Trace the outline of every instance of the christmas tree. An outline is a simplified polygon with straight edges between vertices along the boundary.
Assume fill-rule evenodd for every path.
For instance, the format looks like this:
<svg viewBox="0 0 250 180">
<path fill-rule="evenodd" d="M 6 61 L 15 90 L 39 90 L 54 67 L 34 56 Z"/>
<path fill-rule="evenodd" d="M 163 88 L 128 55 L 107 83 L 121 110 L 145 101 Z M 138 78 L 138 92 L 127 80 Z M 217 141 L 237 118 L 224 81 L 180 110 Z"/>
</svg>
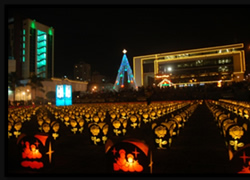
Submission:
<svg viewBox="0 0 250 180">
<path fill-rule="evenodd" d="M 138 86 L 136 84 L 131 67 L 130 67 L 126 54 L 127 51 L 124 48 L 123 53 L 124 53 L 120 67 L 117 75 L 116 80 L 113 87 L 114 90 L 117 91 L 124 89 L 133 89 L 138 90 Z"/>
</svg>

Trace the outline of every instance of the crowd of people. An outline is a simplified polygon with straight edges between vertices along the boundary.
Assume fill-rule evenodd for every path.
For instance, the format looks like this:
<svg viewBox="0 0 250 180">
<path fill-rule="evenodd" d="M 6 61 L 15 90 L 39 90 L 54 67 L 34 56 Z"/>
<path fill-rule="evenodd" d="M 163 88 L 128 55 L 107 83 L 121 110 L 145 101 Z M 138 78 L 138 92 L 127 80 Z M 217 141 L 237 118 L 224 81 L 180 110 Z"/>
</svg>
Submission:
<svg viewBox="0 0 250 180">
<path fill-rule="evenodd" d="M 242 81 L 243 82 L 234 83 L 230 85 L 225 85 L 221 87 L 217 87 L 217 84 L 206 84 L 203 86 L 198 85 L 194 86 L 182 87 L 169 87 L 161 88 L 157 86 L 139 87 L 138 90 L 132 89 L 121 89 L 118 91 L 110 91 L 88 92 L 82 93 L 81 95 L 77 95 L 73 94 L 72 102 L 73 104 L 90 103 L 102 103 L 107 102 L 111 103 L 120 102 L 145 102 L 149 104 L 153 101 L 190 100 L 215 99 L 213 100 L 223 99 L 227 99 L 241 101 L 250 101 L 250 82 Z M 9 106 L 29 106 L 43 104 L 47 104 L 48 102 L 44 100 L 40 101 L 38 100 L 36 101 L 17 102 L 11 105 L 9 101 Z M 53 100 L 52 104 L 56 104 Z"/>
<path fill-rule="evenodd" d="M 75 103 L 90 102 L 127 102 L 146 101 L 148 104 L 152 101 L 178 100 L 185 100 L 208 99 L 212 99 L 216 100 L 221 99 L 229 99 L 243 101 L 250 101 L 250 82 L 238 82 L 233 84 L 220 87 L 217 87 L 217 84 L 207 84 L 203 86 L 197 85 L 198 86 L 182 87 L 170 87 L 162 88 L 155 86 L 139 87 L 137 91 L 134 89 L 122 89 L 117 92 L 115 91 L 86 93 L 79 97 L 74 99 Z"/>
</svg>

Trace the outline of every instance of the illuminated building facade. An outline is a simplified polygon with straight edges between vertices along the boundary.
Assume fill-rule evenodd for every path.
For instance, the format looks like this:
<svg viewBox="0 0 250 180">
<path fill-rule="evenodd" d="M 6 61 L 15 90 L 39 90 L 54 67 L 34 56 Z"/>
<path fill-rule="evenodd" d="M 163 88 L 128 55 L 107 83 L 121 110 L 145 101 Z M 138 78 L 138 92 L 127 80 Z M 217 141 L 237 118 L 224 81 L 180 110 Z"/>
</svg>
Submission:
<svg viewBox="0 0 250 180">
<path fill-rule="evenodd" d="M 14 20 L 13 23 L 9 23 L 8 27 L 9 31 L 9 60 L 11 56 L 11 58 L 16 60 L 16 66 L 18 75 L 23 79 L 26 79 L 30 77 L 31 73 L 35 73 L 39 77 L 46 78 L 50 78 L 54 76 L 54 29 L 45 25 L 27 18 L 25 19 Z"/>
<path fill-rule="evenodd" d="M 188 86 L 196 84 L 205 85 L 203 84 L 210 83 L 227 82 L 229 83 L 234 82 L 243 81 L 246 69 L 245 60 L 244 44 L 242 43 L 236 44 L 196 49 L 195 49 L 154 54 L 134 57 L 133 60 L 134 75 L 138 86 L 142 86 L 155 85 L 159 81 L 157 77 L 162 76 L 168 76 L 170 81 L 175 85 L 180 86 Z"/>
<path fill-rule="evenodd" d="M 88 83 L 87 81 L 81 81 L 71 80 L 67 78 L 64 79 L 60 78 L 51 78 L 40 82 L 43 84 L 43 88 L 41 88 L 45 91 L 41 91 L 37 90 L 37 91 L 32 90 L 31 86 L 30 85 L 22 86 L 17 87 L 15 93 L 15 100 L 18 101 L 28 101 L 33 99 L 36 97 L 47 99 L 46 94 L 51 91 L 55 93 L 56 87 L 57 85 L 66 84 L 71 86 L 72 88 L 72 92 L 77 92 L 75 91 L 82 92 L 86 92 Z M 11 99 L 9 98 L 9 100 L 13 100 Z"/>
</svg>

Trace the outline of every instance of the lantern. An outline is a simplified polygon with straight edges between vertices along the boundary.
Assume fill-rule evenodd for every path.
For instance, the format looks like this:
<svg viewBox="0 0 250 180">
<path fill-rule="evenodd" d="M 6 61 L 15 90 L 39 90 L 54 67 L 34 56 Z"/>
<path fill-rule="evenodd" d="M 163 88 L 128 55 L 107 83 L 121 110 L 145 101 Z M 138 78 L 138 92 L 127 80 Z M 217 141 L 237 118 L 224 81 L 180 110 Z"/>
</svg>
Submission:
<svg viewBox="0 0 250 180">
<path fill-rule="evenodd" d="M 139 122 L 139 121 L 136 115 L 131 115 L 130 118 L 130 128 L 131 126 L 134 130 L 137 126 L 138 128 Z"/>
<path fill-rule="evenodd" d="M 157 117 L 156 116 L 156 112 L 155 111 L 151 111 L 150 116 L 150 118 L 153 122 Z"/>
<path fill-rule="evenodd" d="M 51 166 L 54 160 L 54 156 L 53 155 L 54 151 L 53 147 L 53 143 L 48 135 L 44 134 L 39 134 L 31 135 L 21 134 L 18 139 L 17 142 L 18 147 L 20 151 L 21 151 L 19 156 L 20 160 L 20 164 L 23 168 L 34 169 L 42 169 L 46 167 L 50 167 Z"/>
<path fill-rule="evenodd" d="M 15 132 L 14 130 L 13 134 L 14 134 L 17 139 L 18 137 L 21 133 L 20 131 L 22 127 L 22 123 L 19 121 L 17 121 L 14 125 Z"/>
<path fill-rule="evenodd" d="M 75 135 L 78 130 L 77 126 L 76 128 L 77 124 L 77 121 L 72 119 L 71 121 L 70 119 L 70 124 L 72 128 L 71 130 Z"/>
<path fill-rule="evenodd" d="M 65 122 L 64 122 L 67 127 L 68 127 L 69 123 L 70 125 L 69 120 L 70 120 L 69 115 L 65 115 L 64 117 L 63 115 L 63 118 Z"/>
<path fill-rule="evenodd" d="M 58 130 L 59 132 L 60 124 L 58 122 L 54 121 L 51 123 L 51 126 L 53 131 L 52 136 L 54 139 L 55 140 L 59 137 Z"/>
<path fill-rule="evenodd" d="M 47 123 L 43 123 L 42 127 L 42 131 L 45 133 L 49 133 L 50 131 L 50 125 Z"/>
<path fill-rule="evenodd" d="M 79 125 L 79 129 L 78 129 L 80 133 L 82 133 L 84 129 L 84 125 L 85 121 L 80 117 L 81 118 L 77 118 L 77 121 Z"/>
<path fill-rule="evenodd" d="M 99 117 L 95 115 L 94 117 L 93 115 L 93 121 L 96 123 L 100 122 L 99 121 Z"/>
<path fill-rule="evenodd" d="M 238 147 L 243 147 L 244 145 L 244 144 L 241 139 L 244 134 L 244 130 L 243 127 L 237 126 L 239 125 L 235 125 L 228 128 L 228 134 L 232 137 L 229 140 L 229 144 L 234 147 L 233 148 L 236 152 L 238 149 Z"/>
<path fill-rule="evenodd" d="M 149 116 L 147 112 L 144 112 L 142 116 L 143 116 L 143 121 L 144 123 L 148 123 L 150 121 Z"/>
<path fill-rule="evenodd" d="M 154 139 L 155 145 L 157 148 L 158 149 L 166 149 L 168 143 L 169 137 L 167 131 L 168 133 L 168 130 L 166 126 L 161 124 L 159 125 L 155 123 L 152 124 L 152 128 L 154 135 Z"/>
<path fill-rule="evenodd" d="M 96 145 L 100 144 L 101 140 L 101 130 L 99 126 L 100 125 L 98 125 L 94 123 L 90 123 L 88 126 L 90 134 L 91 142 L 95 145 Z"/>
<path fill-rule="evenodd" d="M 120 120 L 114 120 L 112 123 L 113 127 L 113 131 L 116 136 L 118 136 L 122 134 L 122 130 L 120 129 L 122 129 L 122 125 Z"/>
<path fill-rule="evenodd" d="M 98 124 L 101 130 L 101 138 L 103 142 L 103 144 L 105 144 L 108 138 L 107 137 L 108 132 L 109 128 L 107 127 L 109 127 L 107 123 L 102 122 L 98 123 Z"/>
<path fill-rule="evenodd" d="M 13 125 L 9 120 L 8 125 L 8 138 L 9 138 L 13 135 L 11 131 L 12 129 L 12 125 Z"/>
<path fill-rule="evenodd" d="M 85 121 L 88 122 L 92 119 L 90 119 L 90 114 L 89 113 L 85 113 Z"/>
<path fill-rule="evenodd" d="M 147 144 L 146 144 L 142 141 L 135 139 L 128 139 L 115 143 L 114 143 L 110 140 L 106 143 L 105 148 L 106 155 L 107 159 L 107 169 L 109 172 L 116 173 L 152 173 L 152 157 L 151 152 L 149 155 L 149 148 Z"/>
<path fill-rule="evenodd" d="M 40 125 L 39 130 L 42 131 L 42 125 L 44 121 L 41 117 L 36 117 L 39 119 L 37 120 L 39 127 Z"/>
</svg>

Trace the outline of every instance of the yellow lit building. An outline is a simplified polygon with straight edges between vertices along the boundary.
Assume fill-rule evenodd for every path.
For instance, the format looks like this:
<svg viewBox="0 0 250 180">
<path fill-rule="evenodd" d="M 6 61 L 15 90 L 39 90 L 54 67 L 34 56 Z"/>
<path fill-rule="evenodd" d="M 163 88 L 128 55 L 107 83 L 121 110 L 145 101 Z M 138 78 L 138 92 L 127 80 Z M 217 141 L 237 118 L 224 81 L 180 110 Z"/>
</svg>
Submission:
<svg viewBox="0 0 250 180">
<path fill-rule="evenodd" d="M 203 85 L 207 83 L 218 83 L 219 80 L 222 84 L 227 81 L 229 83 L 243 81 L 246 69 L 245 60 L 244 43 L 239 43 L 237 44 L 225 45 L 212 47 L 195 49 L 178 51 L 147 55 L 133 57 L 133 70 L 135 79 L 138 86 L 156 85 L 159 81 L 157 77 L 164 77 L 168 76 L 170 81 L 177 86 L 188 86 L 192 85 L 197 84 Z"/>
<path fill-rule="evenodd" d="M 64 79 L 60 78 L 51 78 L 40 82 L 43 84 L 43 88 L 40 88 L 44 90 L 45 91 L 39 91 L 39 89 L 35 91 L 36 90 L 31 89 L 31 87 L 30 85 L 20 86 L 16 88 L 15 93 L 15 100 L 18 101 L 26 101 L 33 100 L 37 97 L 47 99 L 46 94 L 51 91 L 54 92 L 56 91 L 56 85 L 64 84 L 71 85 L 72 87 L 72 92 L 76 92 L 77 91 L 82 92 L 86 92 L 88 83 L 87 81 L 81 81 L 71 80 L 67 78 Z M 13 92 L 12 94 L 9 90 L 9 100 L 12 101 L 13 101 Z"/>
</svg>

